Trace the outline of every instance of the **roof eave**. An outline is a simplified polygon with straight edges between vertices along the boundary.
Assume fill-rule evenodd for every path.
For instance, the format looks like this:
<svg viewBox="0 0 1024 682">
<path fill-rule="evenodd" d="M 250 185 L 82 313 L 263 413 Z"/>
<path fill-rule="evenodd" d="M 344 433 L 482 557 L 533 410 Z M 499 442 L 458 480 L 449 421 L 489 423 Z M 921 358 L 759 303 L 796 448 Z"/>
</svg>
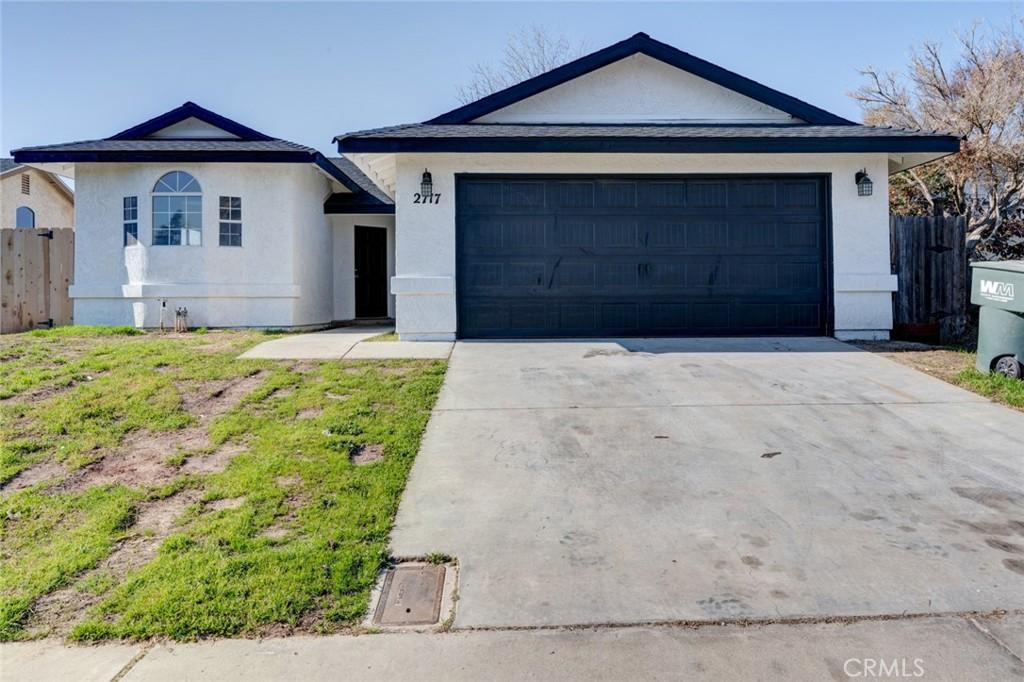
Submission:
<svg viewBox="0 0 1024 682">
<path fill-rule="evenodd" d="M 591 137 L 500 138 L 486 137 L 436 138 L 400 138 L 346 137 L 338 139 L 339 151 L 345 153 L 455 152 L 464 153 L 763 153 L 932 152 L 948 154 L 959 150 L 959 139 L 952 136 L 927 136 L 917 137 L 902 136 L 898 137 L 762 138 L 679 138 Z"/>
<path fill-rule="evenodd" d="M 393 204 L 373 203 L 366 204 L 336 205 L 331 205 L 327 202 L 324 203 L 324 213 L 328 215 L 366 215 L 395 214 L 395 208 Z"/>
<path fill-rule="evenodd" d="M 305 151 L 257 151 L 249 150 L 227 151 L 193 150 L 128 150 L 106 151 L 66 150 L 48 150 L 25 148 L 11 152 L 17 162 L 26 164 L 63 162 L 80 163 L 151 162 L 238 162 L 285 163 L 313 163 L 315 155 Z"/>
</svg>

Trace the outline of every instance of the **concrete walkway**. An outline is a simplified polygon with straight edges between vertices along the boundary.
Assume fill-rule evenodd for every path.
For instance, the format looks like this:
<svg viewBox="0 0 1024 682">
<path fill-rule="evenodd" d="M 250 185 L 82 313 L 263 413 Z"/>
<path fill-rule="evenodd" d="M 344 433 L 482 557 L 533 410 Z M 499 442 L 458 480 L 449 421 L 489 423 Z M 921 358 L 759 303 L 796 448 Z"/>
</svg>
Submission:
<svg viewBox="0 0 1024 682">
<path fill-rule="evenodd" d="M 447 359 L 454 345 L 449 342 L 402 342 L 398 341 L 364 342 L 371 338 L 394 330 L 390 327 L 351 326 L 304 334 L 291 335 L 259 344 L 239 356 L 248 359 L 280 359 L 293 360 L 314 359 L 318 360 L 345 359 Z"/>
<path fill-rule="evenodd" d="M 393 682 L 432 680 L 472 681 L 485 680 L 835 680 L 907 677 L 922 680 L 1009 680 L 1024 677 L 1024 616 L 1014 614 L 998 618 L 954 617 L 839 623 L 739 626 L 602 628 L 581 630 L 528 630 L 314 637 L 262 640 L 223 640 L 189 644 L 122 645 L 66 648 L 49 641 L 0 645 L 1 678 L 25 682 L 108 682 L 116 677 L 127 682 L 155 682 L 300 680 L 304 682 L 378 680 Z"/>
<path fill-rule="evenodd" d="M 1024 458 L 1020 457 L 1024 415 L 887 359 L 830 339 L 643 339 L 528 342 L 459 342 L 400 505 L 391 545 L 395 556 L 452 555 L 461 563 L 455 628 L 546 626 L 945 613 L 1024 608 Z"/>
</svg>

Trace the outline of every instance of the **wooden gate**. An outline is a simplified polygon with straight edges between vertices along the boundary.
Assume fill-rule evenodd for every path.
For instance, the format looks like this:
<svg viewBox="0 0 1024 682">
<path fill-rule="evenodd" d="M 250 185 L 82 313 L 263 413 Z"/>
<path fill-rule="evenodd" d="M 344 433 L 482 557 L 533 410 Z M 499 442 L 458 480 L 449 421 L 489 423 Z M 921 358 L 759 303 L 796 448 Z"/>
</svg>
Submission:
<svg viewBox="0 0 1024 682">
<path fill-rule="evenodd" d="M 967 227 L 965 217 L 891 216 L 890 222 L 892 272 L 898 276 L 898 290 L 894 295 L 894 338 L 953 344 L 962 340 L 968 325 L 969 295 L 969 271 L 965 240 Z"/>
<path fill-rule="evenodd" d="M 0 268 L 2 275 L 0 282 L 0 333 L 12 333 L 43 327 L 73 324 L 72 304 L 67 291 L 73 279 L 74 259 L 74 231 L 69 228 L 55 229 L 0 229 Z"/>
</svg>

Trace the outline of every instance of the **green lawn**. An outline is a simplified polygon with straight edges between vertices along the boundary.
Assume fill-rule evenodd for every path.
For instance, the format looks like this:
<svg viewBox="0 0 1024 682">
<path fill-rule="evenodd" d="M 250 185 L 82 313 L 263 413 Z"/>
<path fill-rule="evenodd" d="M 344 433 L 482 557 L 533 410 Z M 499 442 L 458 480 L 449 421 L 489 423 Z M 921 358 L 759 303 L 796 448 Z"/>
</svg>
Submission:
<svg viewBox="0 0 1024 682">
<path fill-rule="evenodd" d="M 973 354 L 971 354 L 972 366 L 961 371 L 956 377 L 954 383 L 966 389 L 1019 410 L 1024 410 L 1024 381 L 1009 378 L 997 373 L 983 374 L 973 367 Z"/>
<path fill-rule="evenodd" d="M 242 350 L 274 336 L 252 332 L 213 332 L 180 337 L 138 333 L 129 329 L 72 327 L 0 338 L 0 519 L 0 640 L 57 634 L 80 640 L 164 636 L 176 639 L 292 631 L 335 631 L 354 624 L 364 612 L 375 576 L 386 561 L 387 540 L 402 491 L 447 365 L 440 361 L 283 362 L 235 359 Z M 349 458 L 358 452 L 384 456 L 371 464 L 356 465 Z"/>
</svg>

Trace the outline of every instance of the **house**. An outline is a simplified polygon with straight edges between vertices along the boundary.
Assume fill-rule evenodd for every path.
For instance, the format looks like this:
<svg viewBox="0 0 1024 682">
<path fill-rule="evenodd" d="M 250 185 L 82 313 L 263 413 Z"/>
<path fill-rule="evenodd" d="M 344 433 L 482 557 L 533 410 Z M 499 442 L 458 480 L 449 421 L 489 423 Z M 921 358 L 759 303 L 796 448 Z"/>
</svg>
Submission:
<svg viewBox="0 0 1024 682">
<path fill-rule="evenodd" d="M 10 158 L 1 158 L 0 166 L 0 228 L 67 228 L 74 226 L 74 192 L 54 173 L 19 164 Z"/>
<path fill-rule="evenodd" d="M 307 326 L 378 314 L 393 316 L 402 339 L 662 335 L 834 335 L 841 338 L 886 338 L 892 324 L 887 175 L 957 152 L 960 140 L 945 134 L 859 125 L 640 34 L 425 122 L 338 135 L 335 141 L 345 160 L 327 160 L 316 151 L 268 137 L 190 104 L 105 140 L 17 150 L 19 164 L 74 164 L 79 189 L 80 268 L 74 291 L 77 322 L 154 324 L 158 304 L 187 305 L 196 324 L 212 326 Z M 236 222 L 242 247 L 233 244 Z"/>
<path fill-rule="evenodd" d="M 394 204 L 346 159 L 328 159 L 317 150 L 266 135 L 188 101 L 180 107 L 104 139 L 15 150 L 16 160 L 73 175 L 76 183 L 78 236 L 75 246 L 74 318 L 77 324 L 127 324 L 146 328 L 173 323 L 174 309 L 185 307 L 192 326 L 305 328 L 323 326 L 335 320 L 394 315 L 386 288 L 393 248 Z"/>
</svg>

